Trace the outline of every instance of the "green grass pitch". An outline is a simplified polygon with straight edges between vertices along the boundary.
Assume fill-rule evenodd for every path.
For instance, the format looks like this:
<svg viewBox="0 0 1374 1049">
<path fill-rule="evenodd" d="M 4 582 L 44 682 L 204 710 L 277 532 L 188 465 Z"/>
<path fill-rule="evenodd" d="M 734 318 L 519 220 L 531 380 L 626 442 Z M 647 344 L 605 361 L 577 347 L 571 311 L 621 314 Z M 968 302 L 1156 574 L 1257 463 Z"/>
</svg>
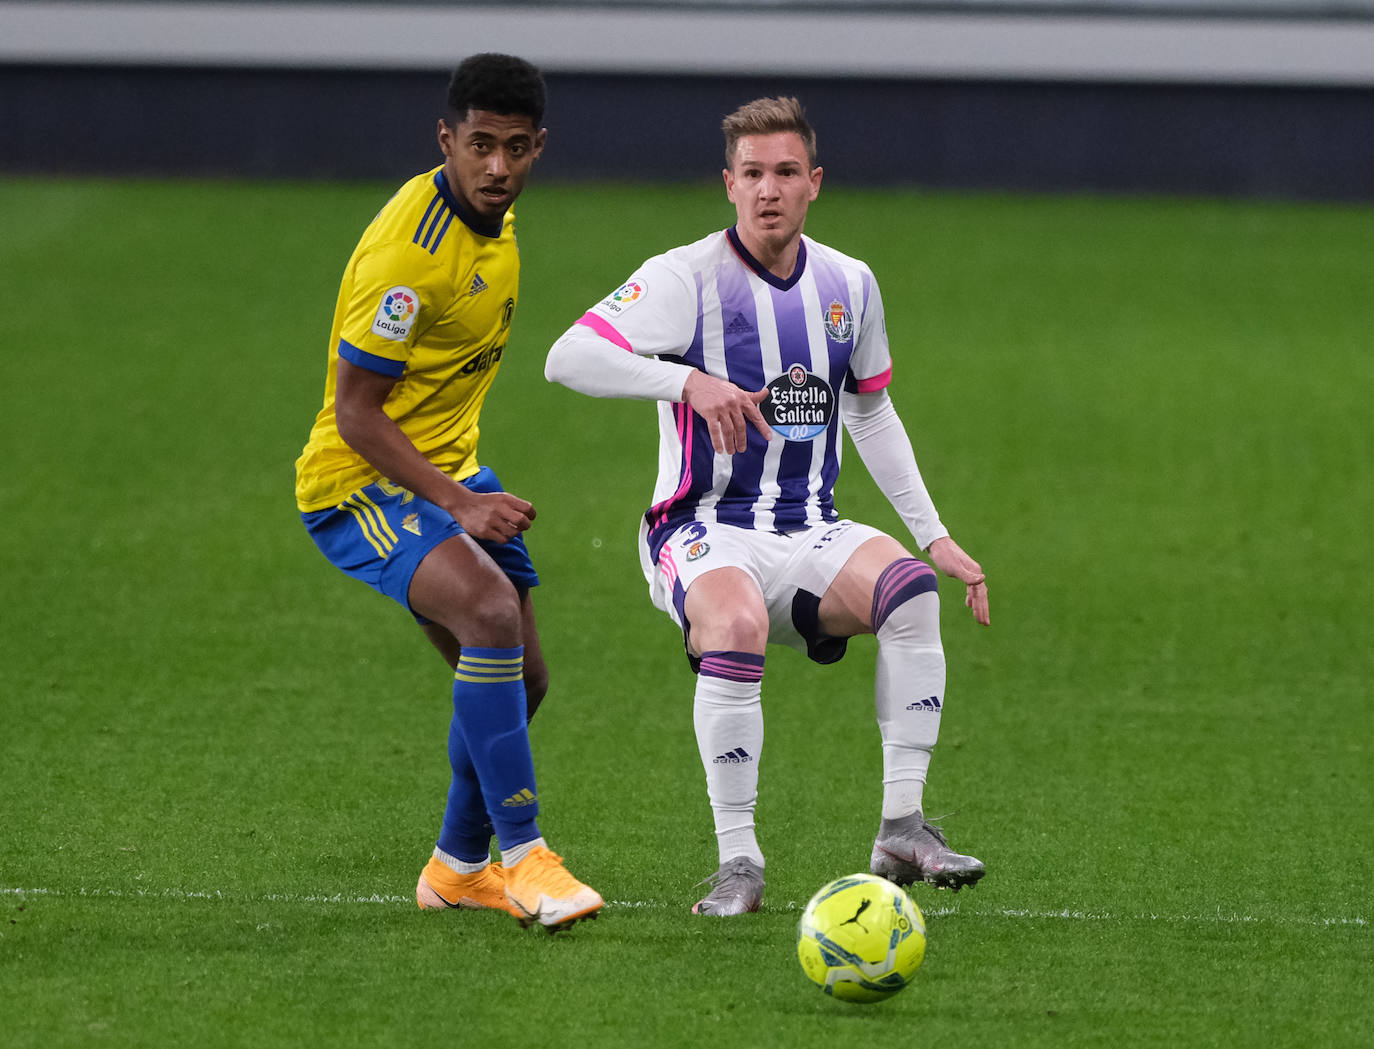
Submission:
<svg viewBox="0 0 1374 1049">
<path fill-rule="evenodd" d="M 880 802 L 870 638 L 830 669 L 771 651 L 759 826 L 769 865 L 764 912 L 741 921 L 696 920 L 687 912 L 716 857 L 691 728 L 691 680 L 672 626 L 648 605 L 632 544 L 656 460 L 650 405 L 587 400 L 542 380 L 543 352 L 560 331 L 645 257 L 729 223 L 717 186 L 533 185 L 519 206 L 525 282 L 512 340 L 483 420 L 482 457 L 540 510 L 529 539 L 545 583 L 536 596 L 554 686 L 532 728 L 548 839 L 610 901 L 600 920 L 553 939 L 494 914 L 420 914 L 411 893 L 436 831 L 446 783 L 447 673 L 402 612 L 326 565 L 297 523 L 291 469 L 319 400 L 336 281 L 357 235 L 394 187 L 354 185 L 0 180 L 0 281 L 7 305 L 0 438 L 7 465 L 0 497 L 0 1042 L 7 1046 L 398 1046 L 439 1043 L 579 1046 L 1357 1046 L 1371 1037 L 1374 675 L 1374 452 L 1374 210 L 1364 207 L 1174 200 L 973 196 L 825 188 L 808 232 L 870 262 L 883 284 L 896 360 L 894 393 L 944 521 L 990 574 L 993 628 L 976 629 L 952 586 L 943 591 L 950 697 L 927 799 L 957 846 L 985 859 L 990 876 L 958 897 L 917 887 L 930 947 L 915 986 L 881 1006 L 849 1007 L 816 993 L 795 963 L 798 910 L 822 882 L 865 867 Z M 848 515 L 901 532 L 852 451 L 837 502 Z"/>
</svg>

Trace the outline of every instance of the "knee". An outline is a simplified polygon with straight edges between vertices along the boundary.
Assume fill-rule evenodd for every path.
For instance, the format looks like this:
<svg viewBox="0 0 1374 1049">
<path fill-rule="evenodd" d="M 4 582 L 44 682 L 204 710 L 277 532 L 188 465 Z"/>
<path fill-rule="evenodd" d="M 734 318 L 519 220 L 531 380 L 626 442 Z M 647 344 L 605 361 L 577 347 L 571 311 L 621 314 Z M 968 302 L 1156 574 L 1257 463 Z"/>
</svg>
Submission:
<svg viewBox="0 0 1374 1049">
<path fill-rule="evenodd" d="M 768 614 L 758 584 L 740 568 L 726 567 L 708 572 L 690 584 L 683 599 L 682 610 L 690 647 L 698 653 L 715 650 L 763 652 L 769 633 Z"/>
<path fill-rule="evenodd" d="M 512 587 L 501 592 L 484 597 L 479 606 L 478 612 L 479 628 L 489 639 L 486 643 L 495 647 L 514 647 L 522 644 L 522 619 L 518 597 Z"/>
<path fill-rule="evenodd" d="M 893 562 L 879 576 L 875 583 L 872 600 L 871 617 L 872 629 L 875 634 L 886 628 L 925 628 L 933 626 L 938 634 L 938 581 L 934 570 L 923 562 L 912 558 L 904 558 Z"/>
<path fill-rule="evenodd" d="M 522 644 L 522 619 L 519 599 L 513 587 L 508 585 L 504 588 L 496 587 L 458 604 L 439 620 L 459 641 L 462 646 L 509 648 Z"/>
<path fill-rule="evenodd" d="M 761 605 L 757 608 L 746 606 L 730 606 L 714 609 L 707 615 L 691 622 L 691 646 L 699 652 L 722 651 L 762 652 L 767 643 L 768 623 L 766 612 Z"/>
</svg>

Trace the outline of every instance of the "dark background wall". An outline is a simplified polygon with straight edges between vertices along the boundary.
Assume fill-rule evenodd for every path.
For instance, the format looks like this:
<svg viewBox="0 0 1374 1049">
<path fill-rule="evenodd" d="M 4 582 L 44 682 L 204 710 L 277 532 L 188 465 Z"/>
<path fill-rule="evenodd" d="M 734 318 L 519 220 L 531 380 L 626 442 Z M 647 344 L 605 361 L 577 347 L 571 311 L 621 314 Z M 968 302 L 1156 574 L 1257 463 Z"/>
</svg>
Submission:
<svg viewBox="0 0 1374 1049">
<path fill-rule="evenodd" d="M 511 50 L 537 61 L 549 79 L 551 145 L 540 165 L 545 178 L 708 179 L 720 165 L 718 119 L 741 102 L 768 93 L 801 96 L 819 132 L 829 179 L 849 184 L 1234 195 L 1303 199 L 1374 200 L 1374 0 L 1349 0 L 1339 17 L 1320 12 L 1336 0 L 940 0 L 944 7 L 917 0 L 647 0 L 633 8 L 597 0 L 410 4 L 164 0 L 142 4 L 0 1 L 0 172 L 386 178 L 428 165 L 437 157 L 433 134 L 451 61 L 476 50 Z M 1163 2 L 1173 13 L 1140 13 Z"/>
<path fill-rule="evenodd" d="M 1050 190 L 1139 191 L 1357 200 L 1374 198 L 1374 91 L 1357 88 L 1152 84 L 580 74 L 549 74 L 551 146 L 541 164 L 542 178 L 692 178 L 713 176 L 720 163 L 718 116 L 759 94 L 794 93 L 803 99 L 820 133 L 828 177 L 849 183 Z M 0 66 L 0 170 L 45 173 L 387 177 L 432 163 L 436 156 L 432 127 L 445 87 L 445 72 L 46 66 Z"/>
</svg>

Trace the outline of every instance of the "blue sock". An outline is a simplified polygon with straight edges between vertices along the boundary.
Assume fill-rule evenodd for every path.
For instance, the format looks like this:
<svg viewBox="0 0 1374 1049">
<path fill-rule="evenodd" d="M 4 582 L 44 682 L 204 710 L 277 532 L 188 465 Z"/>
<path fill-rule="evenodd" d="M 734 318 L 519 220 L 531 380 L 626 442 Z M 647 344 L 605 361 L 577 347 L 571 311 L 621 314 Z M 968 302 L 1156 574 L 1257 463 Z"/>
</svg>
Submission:
<svg viewBox="0 0 1374 1049">
<path fill-rule="evenodd" d="M 449 757 L 453 772 L 440 834 L 436 843 L 441 851 L 467 862 L 477 863 L 489 859 L 491 831 L 476 770 L 473 765 L 456 716 L 451 723 L 448 744 Z"/>
<path fill-rule="evenodd" d="M 532 754 L 528 736 L 523 669 L 523 646 L 500 648 L 463 647 L 456 669 L 453 693 L 454 719 L 450 737 L 450 754 L 454 769 L 454 780 L 450 792 L 450 810 L 454 807 L 456 787 L 464 812 L 454 820 L 456 830 L 479 820 L 472 789 L 478 788 L 501 848 L 509 848 L 540 837 L 536 821 L 538 806 Z M 455 735 L 465 751 L 454 758 Z M 476 773 L 469 779 L 459 776 L 463 766 Z M 451 854 L 466 859 L 460 851 Z M 450 822 L 446 811 L 445 830 Z"/>
</svg>

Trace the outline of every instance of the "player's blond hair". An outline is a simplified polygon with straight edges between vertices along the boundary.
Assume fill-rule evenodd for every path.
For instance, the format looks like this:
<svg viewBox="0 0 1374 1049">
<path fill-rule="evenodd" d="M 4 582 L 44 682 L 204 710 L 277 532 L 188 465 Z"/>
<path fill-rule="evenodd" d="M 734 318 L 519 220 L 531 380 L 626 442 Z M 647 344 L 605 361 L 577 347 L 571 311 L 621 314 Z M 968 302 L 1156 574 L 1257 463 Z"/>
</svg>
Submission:
<svg viewBox="0 0 1374 1049">
<path fill-rule="evenodd" d="M 725 137 L 725 159 L 727 168 L 732 168 L 738 139 L 746 136 L 793 132 L 799 135 L 806 150 L 809 166 L 814 169 L 816 160 L 816 133 L 806 117 L 801 103 L 794 97 L 760 98 L 743 105 L 723 119 L 722 127 Z"/>
</svg>

